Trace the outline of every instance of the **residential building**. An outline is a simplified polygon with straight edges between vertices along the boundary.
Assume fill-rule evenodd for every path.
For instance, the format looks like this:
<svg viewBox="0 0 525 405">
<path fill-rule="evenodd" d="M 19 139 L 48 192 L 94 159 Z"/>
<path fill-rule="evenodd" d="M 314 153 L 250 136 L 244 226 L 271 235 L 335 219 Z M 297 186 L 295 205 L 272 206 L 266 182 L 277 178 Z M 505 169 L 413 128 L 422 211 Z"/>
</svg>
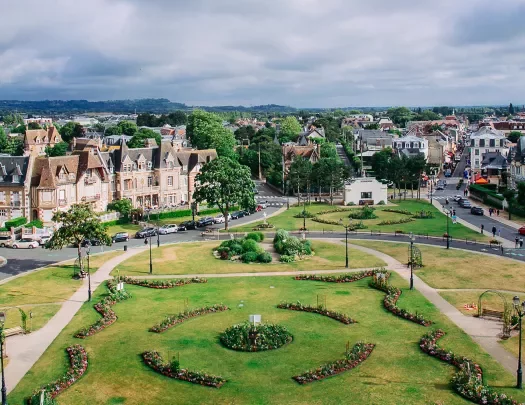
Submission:
<svg viewBox="0 0 525 405">
<path fill-rule="evenodd" d="M 283 167 L 284 171 L 283 175 L 285 178 L 294 159 L 299 158 L 309 160 L 313 165 L 319 160 L 320 156 L 320 144 L 312 144 L 304 146 L 300 146 L 294 143 L 287 143 L 282 146 L 283 163 L 284 163 Z"/>
<path fill-rule="evenodd" d="M 451 138 L 440 131 L 437 130 L 428 135 L 421 136 L 428 141 L 428 156 L 427 161 L 431 166 L 441 167 L 445 163 L 450 163 L 453 161 L 456 149 L 456 144 Z"/>
<path fill-rule="evenodd" d="M 501 181 L 502 173 L 508 171 L 508 164 L 507 157 L 502 155 L 500 152 L 487 152 L 482 155 L 483 158 L 481 162 L 481 175 L 490 183 L 497 184 Z"/>
<path fill-rule="evenodd" d="M 493 128 L 497 130 L 502 132 L 503 134 L 507 135 L 511 132 L 519 132 L 523 134 L 525 134 L 525 122 L 512 120 L 510 121 L 505 121 L 493 122 L 492 124 Z"/>
<path fill-rule="evenodd" d="M 49 126 L 53 124 L 52 119 L 50 118 L 36 117 L 32 117 L 34 118 L 27 118 L 23 120 L 25 126 L 27 127 L 27 125 L 31 123 L 35 123 L 43 127 L 45 126 Z"/>
<path fill-rule="evenodd" d="M 525 137 L 521 137 L 518 141 L 517 144 L 510 149 L 508 157 L 510 173 L 510 186 L 515 189 L 518 182 L 525 182 Z"/>
<path fill-rule="evenodd" d="M 498 152 L 507 158 L 509 150 L 509 143 L 504 134 L 501 132 L 489 126 L 482 126 L 478 131 L 470 135 L 470 157 L 472 174 L 479 173 L 482 168 L 481 163 L 483 159 L 483 154 L 491 152 Z"/>
<path fill-rule="evenodd" d="M 364 205 L 366 204 L 371 205 L 379 204 L 382 200 L 385 204 L 387 201 L 387 185 L 382 183 L 371 177 L 363 177 L 361 178 L 356 178 L 344 185 L 344 205 Z"/>
<path fill-rule="evenodd" d="M 53 147 L 58 143 L 62 141 L 62 139 L 58 131 L 54 126 L 51 126 L 46 129 L 26 130 L 24 141 L 24 151 L 25 155 L 37 156 L 41 156 L 45 155 L 45 151 L 46 147 Z"/>
<path fill-rule="evenodd" d="M 356 138 L 356 151 L 360 151 L 365 152 L 370 151 L 374 153 L 388 147 L 392 147 L 392 143 L 394 135 L 384 131 L 380 130 L 374 130 L 360 129 L 355 132 Z"/>
<path fill-rule="evenodd" d="M 393 140 L 393 147 L 399 154 L 403 154 L 407 156 L 411 156 L 419 154 L 423 154 L 426 161 L 428 158 L 428 140 L 422 137 L 418 137 L 409 133 L 408 135 Z"/>
<path fill-rule="evenodd" d="M 24 216 L 29 218 L 30 202 L 30 176 L 33 160 L 28 156 L 2 156 L 0 158 L 0 225 L 3 226 L 5 221 Z"/>
</svg>

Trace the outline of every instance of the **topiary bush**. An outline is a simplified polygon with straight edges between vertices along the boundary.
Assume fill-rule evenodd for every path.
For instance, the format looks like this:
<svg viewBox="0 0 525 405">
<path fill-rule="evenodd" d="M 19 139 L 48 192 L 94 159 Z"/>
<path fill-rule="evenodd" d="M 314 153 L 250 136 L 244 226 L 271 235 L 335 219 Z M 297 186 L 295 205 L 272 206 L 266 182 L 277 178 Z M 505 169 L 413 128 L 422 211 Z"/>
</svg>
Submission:
<svg viewBox="0 0 525 405">
<path fill-rule="evenodd" d="M 267 252 L 262 252 L 264 253 L 260 253 L 257 257 L 257 261 L 261 263 L 271 263 L 272 259 L 272 258 L 271 254 Z"/>
<path fill-rule="evenodd" d="M 236 242 L 236 243 L 231 244 L 229 248 L 232 255 L 236 255 L 234 256 L 241 255 L 243 252 L 243 248 L 241 244 L 237 241 Z"/>
<path fill-rule="evenodd" d="M 243 253 L 252 252 L 258 253 L 262 253 L 262 249 L 255 240 L 251 239 L 245 239 L 242 243 L 242 247 Z"/>
<path fill-rule="evenodd" d="M 255 326 L 248 322 L 235 325 L 224 331 L 220 336 L 220 342 L 226 347 L 232 350 L 250 352 L 256 352 L 276 349 L 292 341 L 293 337 L 289 331 L 283 326 L 275 324 L 259 324 Z"/>
<path fill-rule="evenodd" d="M 261 241 L 260 236 L 262 233 L 260 232 L 251 232 L 246 235 L 245 239 L 249 239 L 253 240 L 257 242 L 259 242 Z"/>
<path fill-rule="evenodd" d="M 258 254 L 255 252 L 250 251 L 245 253 L 241 256 L 241 260 L 245 263 L 249 263 L 256 262 L 258 259 Z"/>
</svg>

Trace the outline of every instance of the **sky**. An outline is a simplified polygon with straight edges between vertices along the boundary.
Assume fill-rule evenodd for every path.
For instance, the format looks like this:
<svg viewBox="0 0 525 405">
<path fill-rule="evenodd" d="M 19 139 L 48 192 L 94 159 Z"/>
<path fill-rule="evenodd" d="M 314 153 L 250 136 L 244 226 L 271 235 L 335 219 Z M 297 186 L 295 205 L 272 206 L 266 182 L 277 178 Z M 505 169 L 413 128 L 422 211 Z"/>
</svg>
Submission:
<svg viewBox="0 0 525 405">
<path fill-rule="evenodd" d="M 36 100 L 47 99 L 85 99 L 90 100 L 164 98 L 190 105 L 245 105 L 276 104 L 303 107 L 474 105 L 525 103 L 525 0 L 295 0 L 0 0 L 2 19 L 0 26 L 0 99 Z"/>
</svg>

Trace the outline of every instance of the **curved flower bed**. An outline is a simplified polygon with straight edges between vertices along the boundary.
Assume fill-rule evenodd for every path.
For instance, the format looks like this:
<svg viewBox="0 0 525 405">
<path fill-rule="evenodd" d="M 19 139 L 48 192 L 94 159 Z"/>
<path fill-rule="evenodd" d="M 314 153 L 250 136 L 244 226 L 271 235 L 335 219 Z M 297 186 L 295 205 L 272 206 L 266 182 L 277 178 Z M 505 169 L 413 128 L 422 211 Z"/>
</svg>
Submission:
<svg viewBox="0 0 525 405">
<path fill-rule="evenodd" d="M 136 279 L 129 277 L 121 277 L 120 281 L 130 284 L 148 288 L 159 289 L 167 289 L 181 286 L 190 284 L 207 283 L 207 279 L 191 278 L 193 279 L 184 279 L 162 280 L 154 280 L 140 279 Z"/>
<path fill-rule="evenodd" d="M 238 351 L 253 352 L 272 350 L 279 348 L 293 340 L 293 337 L 285 327 L 274 324 L 261 324 L 254 326 L 248 322 L 235 325 L 229 328 L 220 335 L 220 341 L 227 348 Z"/>
<path fill-rule="evenodd" d="M 410 218 L 402 218 L 398 220 L 385 220 L 378 223 L 377 225 L 381 226 L 388 225 L 394 225 L 408 223 L 414 221 L 414 219 Z"/>
<path fill-rule="evenodd" d="M 230 309 L 226 305 L 220 304 L 216 304 L 211 306 L 205 306 L 205 307 L 187 310 L 176 315 L 172 315 L 167 317 L 160 323 L 150 328 L 150 332 L 160 333 L 165 331 L 170 328 L 187 320 L 195 317 L 211 313 L 215 313 L 225 311 Z"/>
<path fill-rule="evenodd" d="M 483 384 L 483 375 L 481 367 L 476 363 L 466 357 L 457 355 L 450 351 L 445 350 L 437 346 L 436 341 L 446 334 L 443 330 L 438 329 L 425 334 L 420 340 L 419 344 L 422 351 L 429 355 L 455 366 L 459 369 L 452 379 L 452 383 L 455 389 L 460 395 L 474 403 L 492 405 L 492 404 L 505 405 L 517 405 L 518 402 L 504 394 L 500 394 L 496 392 L 488 386 Z"/>
<path fill-rule="evenodd" d="M 52 400 L 61 393 L 81 378 L 87 369 L 88 365 L 88 357 L 84 348 L 79 345 L 74 345 L 66 349 L 68 356 L 69 356 L 70 366 L 67 372 L 61 378 L 34 391 L 32 395 L 28 400 L 28 404 L 40 404 L 40 400 L 41 392 L 44 391 L 45 397 Z"/>
<path fill-rule="evenodd" d="M 108 297 L 105 298 L 101 301 L 94 305 L 94 309 L 103 317 L 94 324 L 77 332 L 74 337 L 83 339 L 99 332 L 114 323 L 118 318 L 114 311 L 110 308 L 118 302 L 131 298 L 131 295 L 125 291 L 116 291 L 116 283 L 110 280 L 106 283 L 110 293 Z"/>
<path fill-rule="evenodd" d="M 295 303 L 287 303 L 285 302 L 278 305 L 277 304 L 277 308 L 284 309 L 314 313 L 329 317 L 342 323 L 347 324 L 352 324 L 357 322 L 351 318 L 346 314 L 328 310 L 321 306 L 320 307 L 316 307 L 308 305 L 304 305 L 299 302 Z"/>
<path fill-rule="evenodd" d="M 412 216 L 414 214 L 408 210 L 396 209 L 385 208 L 380 211 L 386 212 L 403 214 L 404 215 Z"/>
<path fill-rule="evenodd" d="M 402 309 L 397 306 L 397 302 L 401 294 L 401 290 L 396 287 L 389 285 L 385 282 L 381 283 L 375 280 L 369 284 L 370 286 L 386 293 L 386 294 L 383 300 L 383 304 L 386 309 L 393 314 L 424 326 L 429 326 L 433 323 L 431 321 L 426 319 L 420 314 L 414 314 Z M 387 275 L 386 278 L 388 277 L 388 273 L 384 273 Z"/>
<path fill-rule="evenodd" d="M 219 376 L 210 375 L 205 373 L 187 370 L 178 368 L 178 364 L 176 365 L 167 363 L 163 363 L 163 360 L 159 353 L 154 351 L 148 351 L 141 354 L 146 365 L 159 373 L 171 378 L 196 384 L 206 386 L 217 388 L 220 388 L 227 380 Z"/>
<path fill-rule="evenodd" d="M 344 358 L 330 363 L 325 364 L 315 369 L 310 370 L 300 375 L 291 377 L 300 384 L 306 384 L 339 374 L 352 369 L 356 367 L 370 356 L 376 344 L 358 342 L 350 351 L 346 352 Z"/>
<path fill-rule="evenodd" d="M 383 269 L 373 269 L 375 270 L 370 270 L 352 273 L 345 274 L 338 276 L 321 276 L 317 275 L 303 274 L 295 276 L 295 280 L 304 280 L 326 282 L 345 283 L 358 281 L 362 279 L 367 277 L 371 277 L 378 273 L 383 273 L 386 271 Z"/>
</svg>

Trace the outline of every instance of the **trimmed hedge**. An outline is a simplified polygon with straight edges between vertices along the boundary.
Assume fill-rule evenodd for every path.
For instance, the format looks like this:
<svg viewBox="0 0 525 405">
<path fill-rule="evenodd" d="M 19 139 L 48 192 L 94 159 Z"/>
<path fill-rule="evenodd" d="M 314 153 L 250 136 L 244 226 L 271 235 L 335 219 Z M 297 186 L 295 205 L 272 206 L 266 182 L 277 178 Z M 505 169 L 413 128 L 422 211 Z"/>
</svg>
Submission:
<svg viewBox="0 0 525 405">
<path fill-rule="evenodd" d="M 479 185 L 473 184 L 469 186 L 469 191 L 472 196 L 480 200 L 487 205 L 497 208 L 501 209 L 503 208 L 502 204 L 504 197 L 496 192 L 485 187 Z"/>
<path fill-rule="evenodd" d="M 251 239 L 257 242 L 261 242 L 263 241 L 265 237 L 263 233 L 261 232 L 251 232 L 246 235 L 245 239 Z"/>
<path fill-rule="evenodd" d="M 32 228 L 33 226 L 37 228 L 42 229 L 44 226 L 42 221 L 37 219 L 27 223 L 27 224 L 24 225 L 25 228 Z"/>
<path fill-rule="evenodd" d="M 12 227 L 16 228 L 21 226 L 27 223 L 28 222 L 27 218 L 23 217 L 19 217 L 5 222 L 4 227 L 8 229 L 9 229 Z"/>
</svg>

